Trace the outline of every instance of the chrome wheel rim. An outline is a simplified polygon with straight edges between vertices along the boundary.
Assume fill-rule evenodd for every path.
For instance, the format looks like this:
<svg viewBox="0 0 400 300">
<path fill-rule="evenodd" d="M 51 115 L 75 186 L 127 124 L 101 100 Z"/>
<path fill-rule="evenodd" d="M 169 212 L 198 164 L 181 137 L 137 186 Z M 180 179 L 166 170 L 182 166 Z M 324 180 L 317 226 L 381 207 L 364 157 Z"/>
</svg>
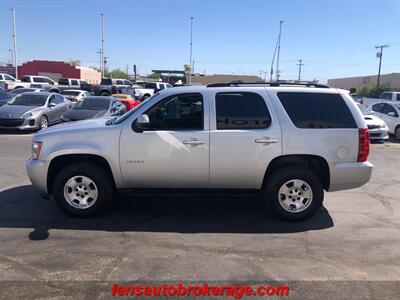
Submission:
<svg viewBox="0 0 400 300">
<path fill-rule="evenodd" d="M 41 128 L 47 128 L 48 126 L 47 118 L 46 117 L 42 117 L 40 120 L 40 124 Z"/>
<path fill-rule="evenodd" d="M 291 213 L 298 213 L 303 211 L 309 207 L 312 202 L 313 196 L 312 190 L 309 184 L 302 180 L 298 179 L 294 179 L 288 181 L 283 184 L 279 190 L 279 194 L 278 195 L 280 204 L 283 209 Z"/>
<path fill-rule="evenodd" d="M 96 184 L 90 178 L 85 176 L 79 175 L 80 176 L 75 176 L 71 178 L 65 183 L 64 188 L 64 197 L 68 204 L 75 208 L 80 209 L 86 209 L 92 206 L 97 201 L 98 195 L 98 190 Z"/>
</svg>

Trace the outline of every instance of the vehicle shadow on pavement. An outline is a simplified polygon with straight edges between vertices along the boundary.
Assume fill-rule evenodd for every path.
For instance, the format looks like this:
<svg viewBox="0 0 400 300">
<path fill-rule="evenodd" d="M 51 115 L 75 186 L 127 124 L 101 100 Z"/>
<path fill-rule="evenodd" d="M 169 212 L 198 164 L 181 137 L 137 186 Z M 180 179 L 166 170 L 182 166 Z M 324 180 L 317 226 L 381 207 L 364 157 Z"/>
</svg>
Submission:
<svg viewBox="0 0 400 300">
<path fill-rule="evenodd" d="M 15 135 L 28 135 L 36 132 L 32 130 L 25 130 L 7 129 L 0 129 L 0 135 L 6 135 L 10 134 Z"/>
<path fill-rule="evenodd" d="M 28 237 L 32 240 L 44 240 L 48 238 L 50 229 L 84 230 L 113 231 L 118 232 L 128 231 L 149 232 L 204 233 L 233 233 L 260 234 L 291 233 L 326 229 L 335 225 L 328 211 L 324 207 L 311 219 L 296 223 L 279 220 L 266 209 L 261 197 L 252 196 L 234 197 L 226 197 L 222 195 L 206 197 L 180 196 L 153 196 L 149 195 L 133 197 L 120 197 L 114 201 L 110 207 L 98 217 L 87 219 L 72 218 L 65 215 L 58 209 L 52 200 L 41 198 L 38 191 L 32 185 L 25 185 L 0 192 L 0 228 L 34 228 Z"/>
</svg>

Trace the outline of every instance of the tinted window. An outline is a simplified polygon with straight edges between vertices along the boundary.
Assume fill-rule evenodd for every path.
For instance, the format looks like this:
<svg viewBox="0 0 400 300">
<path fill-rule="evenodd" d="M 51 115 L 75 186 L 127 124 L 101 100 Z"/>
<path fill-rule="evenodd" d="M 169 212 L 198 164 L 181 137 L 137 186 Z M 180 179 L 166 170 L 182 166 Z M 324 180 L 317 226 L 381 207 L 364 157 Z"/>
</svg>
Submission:
<svg viewBox="0 0 400 300">
<path fill-rule="evenodd" d="M 146 113 L 149 117 L 150 121 L 150 130 L 199 130 L 203 129 L 203 97 L 199 94 L 181 94 L 177 95 L 171 96 L 164 99 L 149 109 Z"/>
<path fill-rule="evenodd" d="M 85 81 L 81 80 L 80 82 L 81 86 L 88 85 L 90 85 Z"/>
<path fill-rule="evenodd" d="M 260 95 L 253 93 L 235 93 L 218 93 L 216 96 L 216 115 L 217 129 L 260 129 L 269 127 L 271 123 L 271 118 L 264 100 Z"/>
<path fill-rule="evenodd" d="M 101 85 L 112 85 L 112 79 L 108 78 L 103 78 L 101 81 Z"/>
<path fill-rule="evenodd" d="M 147 83 L 143 86 L 146 88 L 152 89 L 156 89 L 157 87 L 156 83 Z"/>
<path fill-rule="evenodd" d="M 44 80 L 44 78 L 37 77 L 33 77 L 33 82 L 39 83 L 43 83 L 47 81 Z"/>
<path fill-rule="evenodd" d="M 30 80 L 30 77 L 26 76 L 22 76 L 24 77 L 21 77 L 21 82 L 28 82 L 29 84 Z"/>
<path fill-rule="evenodd" d="M 350 111 L 342 97 L 337 94 L 311 93 L 279 92 L 278 97 L 295 126 L 299 128 L 316 128 L 320 129 L 325 128 L 358 128 Z"/>
<path fill-rule="evenodd" d="M 399 116 L 395 109 L 392 105 L 388 104 L 386 104 L 384 110 L 384 112 L 385 114 L 394 113 L 394 116 L 397 117 Z"/>
<path fill-rule="evenodd" d="M 68 84 L 68 79 L 59 79 L 58 84 L 61 85 L 68 85 L 69 83 Z"/>
<path fill-rule="evenodd" d="M 77 85 L 79 85 L 77 80 L 71 80 L 71 85 L 79 86 Z"/>
<path fill-rule="evenodd" d="M 159 84 L 159 89 L 161 90 L 165 88 L 164 84 Z"/>
<path fill-rule="evenodd" d="M 397 94 L 396 96 L 396 100 L 399 101 L 400 101 L 400 94 Z"/>
<path fill-rule="evenodd" d="M 56 104 L 60 104 L 64 103 L 64 97 L 60 95 L 55 95 L 55 102 Z"/>
<path fill-rule="evenodd" d="M 32 106 L 42 106 L 46 103 L 47 97 L 47 95 L 43 95 L 25 94 L 21 94 L 16 96 L 9 102 L 9 105 L 13 105 Z"/>
<path fill-rule="evenodd" d="M 390 93 L 382 93 L 380 97 L 382 99 L 386 99 L 390 100 L 392 96 L 392 94 Z"/>
<path fill-rule="evenodd" d="M 79 96 L 81 92 L 77 91 L 64 91 L 60 93 L 62 94 L 61 95 L 75 96 Z"/>
<path fill-rule="evenodd" d="M 133 84 L 129 81 L 125 80 L 124 83 L 126 85 L 132 86 L 131 85 Z"/>
<path fill-rule="evenodd" d="M 378 103 L 380 104 L 375 104 L 372 106 L 372 110 L 376 112 L 383 112 L 383 111 L 385 104 L 383 103 Z"/>
<path fill-rule="evenodd" d="M 363 115 L 366 116 L 371 115 L 370 111 L 363 105 L 361 104 L 357 104 L 358 107 Z"/>
<path fill-rule="evenodd" d="M 110 100 L 109 98 L 91 97 L 90 98 L 86 98 L 82 101 L 78 102 L 73 108 L 74 109 L 96 110 L 108 110 L 108 109 L 110 105 Z"/>
<path fill-rule="evenodd" d="M 116 80 L 116 84 L 119 85 L 123 85 L 124 84 L 122 80 Z"/>
</svg>

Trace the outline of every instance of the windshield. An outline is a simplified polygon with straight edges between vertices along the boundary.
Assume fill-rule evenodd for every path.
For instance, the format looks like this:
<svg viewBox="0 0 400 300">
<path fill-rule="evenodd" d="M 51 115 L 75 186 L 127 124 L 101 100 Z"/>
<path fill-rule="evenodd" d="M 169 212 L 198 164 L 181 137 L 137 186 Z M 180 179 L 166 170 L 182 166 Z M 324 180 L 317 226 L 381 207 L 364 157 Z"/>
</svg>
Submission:
<svg viewBox="0 0 400 300">
<path fill-rule="evenodd" d="M 394 104 L 394 106 L 396 106 L 399 111 L 400 109 L 400 104 L 396 104 L 398 103 Z"/>
<path fill-rule="evenodd" d="M 8 103 L 9 105 L 13 105 L 32 106 L 44 106 L 46 102 L 48 95 L 43 95 L 25 94 L 21 94 L 13 97 Z"/>
<path fill-rule="evenodd" d="M 110 104 L 110 100 L 107 98 L 108 99 L 98 98 L 86 98 L 81 102 L 77 103 L 73 108 L 73 109 L 98 110 L 108 110 Z"/>
<path fill-rule="evenodd" d="M 357 105 L 363 115 L 371 115 L 371 113 L 364 105 L 358 104 Z"/>
<path fill-rule="evenodd" d="M 35 89 L 23 88 L 18 88 L 20 89 L 15 89 L 11 91 L 10 92 L 10 93 L 15 94 L 17 94 L 25 92 L 31 92 L 35 91 Z"/>
<path fill-rule="evenodd" d="M 60 94 L 65 95 L 73 96 L 77 96 L 81 93 L 80 92 L 74 91 L 64 91 Z"/>
<path fill-rule="evenodd" d="M 133 113 L 145 103 L 146 103 L 150 100 L 158 96 L 160 94 L 158 93 L 157 93 L 152 96 L 144 100 L 138 105 L 132 109 L 127 112 L 126 113 L 115 120 L 114 124 L 118 124 L 121 123 L 131 116 Z"/>
</svg>

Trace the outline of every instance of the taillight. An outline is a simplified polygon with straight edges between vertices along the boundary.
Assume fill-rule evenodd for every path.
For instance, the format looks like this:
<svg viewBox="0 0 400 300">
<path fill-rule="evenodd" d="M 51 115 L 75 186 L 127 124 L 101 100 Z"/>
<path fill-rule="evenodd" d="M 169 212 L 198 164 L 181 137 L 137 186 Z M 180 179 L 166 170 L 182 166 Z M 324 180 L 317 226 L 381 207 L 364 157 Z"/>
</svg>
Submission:
<svg viewBox="0 0 400 300">
<path fill-rule="evenodd" d="M 370 144 L 369 133 L 367 128 L 362 128 L 360 129 L 359 130 L 359 145 L 357 162 L 363 162 L 367 161 L 369 153 L 370 148 Z"/>
</svg>

